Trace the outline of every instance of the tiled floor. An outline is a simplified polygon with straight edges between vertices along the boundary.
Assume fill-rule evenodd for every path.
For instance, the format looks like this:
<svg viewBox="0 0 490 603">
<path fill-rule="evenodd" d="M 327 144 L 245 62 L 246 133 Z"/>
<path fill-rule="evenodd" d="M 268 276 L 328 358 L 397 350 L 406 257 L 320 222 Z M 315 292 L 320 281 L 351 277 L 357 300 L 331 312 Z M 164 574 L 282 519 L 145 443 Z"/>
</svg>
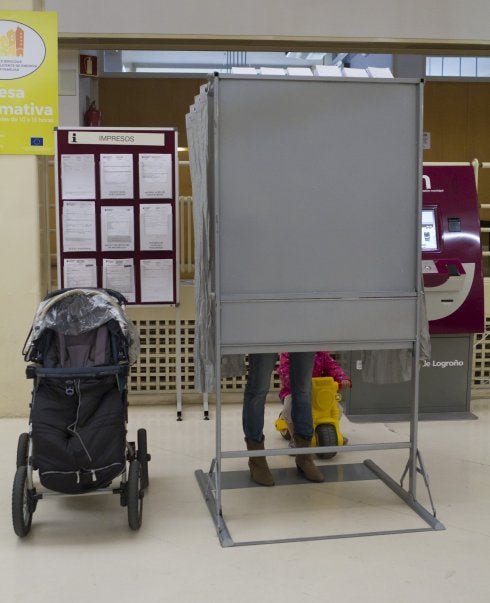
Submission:
<svg viewBox="0 0 490 603">
<path fill-rule="evenodd" d="M 208 470 L 215 450 L 215 416 L 211 408 L 211 421 L 203 421 L 200 405 L 184 407 L 184 420 L 177 423 L 173 406 L 130 408 L 130 438 L 139 426 L 148 429 L 151 484 L 144 501 L 143 525 L 138 532 L 129 531 L 126 512 L 115 495 L 47 499 L 39 502 L 30 534 L 23 539 L 16 538 L 11 525 L 11 494 L 17 437 L 28 426 L 25 419 L 0 419 L 0 433 L 4 449 L 1 465 L 0 571 L 2 576 L 1 601 L 8 602 L 67 600 L 74 603 L 90 601 L 208 603 L 343 601 L 348 602 L 487 603 L 490 599 L 490 400 L 475 400 L 471 407 L 478 420 L 419 422 L 419 445 L 429 477 L 437 516 L 447 529 L 442 530 L 222 548 L 193 472 Z M 240 541 L 424 528 L 428 526 L 379 480 L 283 485 L 268 488 L 255 487 L 223 490 L 223 515 L 234 541 Z M 352 423 L 343 417 L 343 429 L 351 444 L 408 441 L 409 423 Z M 348 465 L 372 458 L 398 482 L 407 461 L 406 449 L 368 452 L 343 452 L 321 465 L 335 465 L 340 475 Z M 222 406 L 222 450 L 243 450 L 239 405 Z M 279 409 L 276 404 L 267 404 L 266 446 L 278 448 L 285 444 L 273 425 Z M 294 466 L 294 458 L 276 455 L 268 459 L 273 470 Z M 225 460 L 223 471 L 246 470 L 246 458 Z M 417 498 L 425 507 L 431 508 L 422 479 L 417 478 Z"/>
</svg>

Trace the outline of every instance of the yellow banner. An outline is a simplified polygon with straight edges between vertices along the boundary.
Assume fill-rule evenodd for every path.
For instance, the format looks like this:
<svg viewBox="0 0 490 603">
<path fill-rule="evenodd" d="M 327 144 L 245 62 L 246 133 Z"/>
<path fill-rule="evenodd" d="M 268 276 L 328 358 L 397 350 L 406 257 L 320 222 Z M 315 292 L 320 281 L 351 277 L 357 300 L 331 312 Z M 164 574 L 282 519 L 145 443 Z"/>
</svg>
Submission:
<svg viewBox="0 0 490 603">
<path fill-rule="evenodd" d="M 57 36 L 57 14 L 53 12 L 15 11 L 0 11 L 0 154 L 19 154 L 54 155 L 55 136 L 54 130 L 58 125 L 58 59 Z"/>
</svg>

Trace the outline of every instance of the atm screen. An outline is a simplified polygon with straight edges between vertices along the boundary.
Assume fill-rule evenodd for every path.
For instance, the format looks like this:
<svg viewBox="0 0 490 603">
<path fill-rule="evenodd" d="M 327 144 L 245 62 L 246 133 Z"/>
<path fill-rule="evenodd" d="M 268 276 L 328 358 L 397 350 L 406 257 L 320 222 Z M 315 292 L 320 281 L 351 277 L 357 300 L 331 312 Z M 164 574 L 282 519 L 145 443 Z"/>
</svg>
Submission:
<svg viewBox="0 0 490 603">
<path fill-rule="evenodd" d="M 433 251 L 438 249 L 437 241 L 437 231 L 435 209 L 422 209 L 422 218 L 421 245 L 422 251 Z"/>
</svg>

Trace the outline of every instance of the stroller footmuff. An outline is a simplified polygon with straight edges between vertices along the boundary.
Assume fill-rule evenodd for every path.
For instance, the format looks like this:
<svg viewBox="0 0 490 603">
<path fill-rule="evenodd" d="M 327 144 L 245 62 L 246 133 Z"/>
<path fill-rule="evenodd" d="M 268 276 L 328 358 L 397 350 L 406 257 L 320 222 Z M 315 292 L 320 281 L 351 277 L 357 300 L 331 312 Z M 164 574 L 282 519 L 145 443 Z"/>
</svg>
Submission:
<svg viewBox="0 0 490 603">
<path fill-rule="evenodd" d="M 26 373 L 34 382 L 32 397 L 29 433 L 20 434 L 17 453 L 17 469 L 14 485 L 12 503 L 14 530 L 21 537 L 29 532 L 33 513 L 39 500 L 48 493 L 38 493 L 34 485 L 33 471 L 38 471 L 40 484 L 52 494 L 81 494 L 103 489 L 120 495 L 121 505 L 128 507 L 128 522 L 133 530 L 141 526 L 144 489 L 148 486 L 148 460 L 146 431 L 139 428 L 137 445 L 126 441 L 127 407 L 127 380 L 130 364 L 136 360 L 139 350 L 139 339 L 132 323 L 126 315 L 124 298 L 117 292 L 99 289 L 69 289 L 54 292 L 41 303 L 24 349 L 25 360 L 29 362 Z M 120 475 L 120 487 L 110 489 L 111 484 Z"/>
</svg>

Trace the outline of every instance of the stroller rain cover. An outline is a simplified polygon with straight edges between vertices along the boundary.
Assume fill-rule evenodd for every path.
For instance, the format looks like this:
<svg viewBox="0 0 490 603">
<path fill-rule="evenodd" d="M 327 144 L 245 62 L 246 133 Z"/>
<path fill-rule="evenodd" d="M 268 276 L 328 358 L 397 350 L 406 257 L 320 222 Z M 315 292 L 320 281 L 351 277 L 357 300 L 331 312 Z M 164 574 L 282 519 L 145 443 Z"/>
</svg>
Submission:
<svg viewBox="0 0 490 603">
<path fill-rule="evenodd" d="M 127 379 L 129 366 L 136 361 L 139 351 L 139 339 L 136 329 L 121 305 L 121 299 L 102 289 L 68 289 L 53 293 L 41 302 L 35 316 L 29 338 L 24 347 L 24 358 L 29 362 L 34 384 L 31 409 L 31 424 L 33 448 L 33 466 L 39 470 L 40 481 L 47 488 L 62 493 L 80 493 L 106 486 L 125 469 L 126 457 Z"/>
</svg>

